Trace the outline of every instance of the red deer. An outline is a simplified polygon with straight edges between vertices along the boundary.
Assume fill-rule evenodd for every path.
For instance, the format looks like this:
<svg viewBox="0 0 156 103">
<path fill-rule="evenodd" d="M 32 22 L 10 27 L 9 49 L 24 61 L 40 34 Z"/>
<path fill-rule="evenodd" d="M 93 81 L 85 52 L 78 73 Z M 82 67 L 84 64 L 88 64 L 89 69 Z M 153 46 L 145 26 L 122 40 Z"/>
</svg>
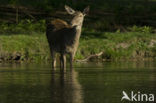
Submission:
<svg viewBox="0 0 156 103">
<path fill-rule="evenodd" d="M 52 59 L 52 63 L 53 69 L 56 65 L 56 53 L 60 53 L 60 66 L 61 68 L 65 68 L 66 66 L 66 54 L 69 54 L 70 56 L 70 66 L 72 69 L 72 63 L 79 44 L 79 39 L 81 34 L 81 30 L 83 22 L 85 16 L 89 11 L 89 7 L 85 8 L 83 12 L 73 10 L 73 9 L 68 6 L 65 5 L 65 9 L 67 12 L 69 14 L 74 16 L 69 25 L 66 21 L 60 19 L 56 19 L 47 23 L 46 34 L 50 48 Z"/>
</svg>

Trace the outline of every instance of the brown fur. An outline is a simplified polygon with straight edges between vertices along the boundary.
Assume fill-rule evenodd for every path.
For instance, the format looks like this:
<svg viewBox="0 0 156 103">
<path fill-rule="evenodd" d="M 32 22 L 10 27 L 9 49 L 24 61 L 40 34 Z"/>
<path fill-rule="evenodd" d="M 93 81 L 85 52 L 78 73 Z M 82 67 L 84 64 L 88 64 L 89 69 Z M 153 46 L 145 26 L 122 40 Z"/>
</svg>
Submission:
<svg viewBox="0 0 156 103">
<path fill-rule="evenodd" d="M 69 14 L 75 14 L 75 15 L 72 21 L 71 20 L 71 25 L 70 25 L 66 22 L 60 19 L 56 19 L 51 21 L 47 23 L 46 32 L 46 34 L 50 48 L 51 53 L 52 57 L 52 64 L 54 68 L 56 64 L 56 59 L 55 55 L 56 53 L 60 53 L 60 67 L 61 65 L 64 69 L 66 66 L 66 54 L 69 54 L 70 56 L 70 66 L 72 69 L 72 62 L 74 58 L 76 52 L 79 44 L 79 39 L 81 34 L 81 30 L 84 16 L 86 15 L 82 13 L 74 11 L 74 10 L 67 6 L 65 6 L 65 8 Z M 89 10 L 88 7 L 87 10 Z M 86 11 L 86 10 L 87 9 L 83 10 Z"/>
<path fill-rule="evenodd" d="M 69 26 L 67 23 L 67 25 L 63 25 L 65 24 L 59 21 L 58 24 L 56 21 L 58 20 L 53 20 L 51 24 L 47 25 L 47 33 L 46 33 L 48 40 L 50 46 L 52 50 L 53 50 L 60 53 L 68 53 L 72 52 L 70 51 L 68 46 L 70 46 L 71 48 L 74 47 L 70 45 L 73 45 L 75 40 L 76 28 L 74 27 Z"/>
<path fill-rule="evenodd" d="M 56 31 L 64 28 L 70 28 L 70 24 L 69 26 L 68 23 L 65 21 L 60 19 L 56 19 L 50 22 L 52 23 L 50 24 L 54 25 Z"/>
</svg>

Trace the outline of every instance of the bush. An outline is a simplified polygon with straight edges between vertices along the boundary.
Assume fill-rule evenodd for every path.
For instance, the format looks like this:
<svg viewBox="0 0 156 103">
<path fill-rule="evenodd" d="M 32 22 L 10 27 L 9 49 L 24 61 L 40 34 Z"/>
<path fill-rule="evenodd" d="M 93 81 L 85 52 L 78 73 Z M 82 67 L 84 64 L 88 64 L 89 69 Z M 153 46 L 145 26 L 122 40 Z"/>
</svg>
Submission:
<svg viewBox="0 0 156 103">
<path fill-rule="evenodd" d="M 135 25 L 132 27 L 128 27 L 128 31 L 129 30 L 133 32 L 139 32 L 148 33 L 152 33 L 153 29 L 152 27 L 147 26 L 139 27 Z"/>
<path fill-rule="evenodd" d="M 1 30 L 0 28 L 0 33 L 5 34 L 3 33 L 7 34 L 5 33 L 10 34 L 21 34 L 22 33 L 27 34 L 31 34 L 33 32 L 45 32 L 45 20 L 41 20 L 37 22 L 33 21 L 34 20 L 24 19 L 26 20 L 22 20 L 17 24 L 9 24 L 5 22 L 1 23 L 0 26 Z"/>
</svg>

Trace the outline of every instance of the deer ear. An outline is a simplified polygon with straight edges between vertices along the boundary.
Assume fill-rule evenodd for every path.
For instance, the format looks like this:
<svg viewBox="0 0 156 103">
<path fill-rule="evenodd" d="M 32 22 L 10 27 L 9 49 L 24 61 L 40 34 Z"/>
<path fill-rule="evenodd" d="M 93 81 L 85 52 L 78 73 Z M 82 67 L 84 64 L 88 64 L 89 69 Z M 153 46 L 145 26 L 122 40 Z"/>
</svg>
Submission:
<svg viewBox="0 0 156 103">
<path fill-rule="evenodd" d="M 74 10 L 70 7 L 66 5 L 65 4 L 65 8 L 68 13 L 72 15 L 75 13 L 75 10 Z"/>
<path fill-rule="evenodd" d="M 90 7 L 88 6 L 84 9 L 83 14 L 86 15 L 90 12 L 89 11 Z"/>
</svg>

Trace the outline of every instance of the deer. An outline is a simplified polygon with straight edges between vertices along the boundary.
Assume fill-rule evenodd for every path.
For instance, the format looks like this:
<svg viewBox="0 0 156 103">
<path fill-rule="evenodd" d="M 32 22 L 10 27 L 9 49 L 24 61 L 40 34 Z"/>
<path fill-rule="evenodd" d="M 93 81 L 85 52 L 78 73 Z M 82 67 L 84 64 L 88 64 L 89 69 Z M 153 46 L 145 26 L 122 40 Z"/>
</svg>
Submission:
<svg viewBox="0 0 156 103">
<path fill-rule="evenodd" d="M 52 60 L 52 67 L 55 68 L 56 66 L 56 53 L 59 53 L 60 55 L 60 68 L 65 68 L 66 66 L 66 56 L 68 53 L 70 62 L 70 68 L 72 68 L 75 54 L 77 50 L 79 44 L 79 40 L 81 35 L 81 31 L 84 19 L 84 17 L 88 14 L 89 10 L 89 6 L 85 8 L 83 12 L 79 11 L 76 11 L 70 7 L 66 5 L 65 4 L 65 9 L 67 13 L 73 16 L 73 18 L 69 24 L 65 21 L 61 19 L 56 19 L 52 20 L 46 24 L 46 34 L 50 49 L 51 56 Z"/>
</svg>

